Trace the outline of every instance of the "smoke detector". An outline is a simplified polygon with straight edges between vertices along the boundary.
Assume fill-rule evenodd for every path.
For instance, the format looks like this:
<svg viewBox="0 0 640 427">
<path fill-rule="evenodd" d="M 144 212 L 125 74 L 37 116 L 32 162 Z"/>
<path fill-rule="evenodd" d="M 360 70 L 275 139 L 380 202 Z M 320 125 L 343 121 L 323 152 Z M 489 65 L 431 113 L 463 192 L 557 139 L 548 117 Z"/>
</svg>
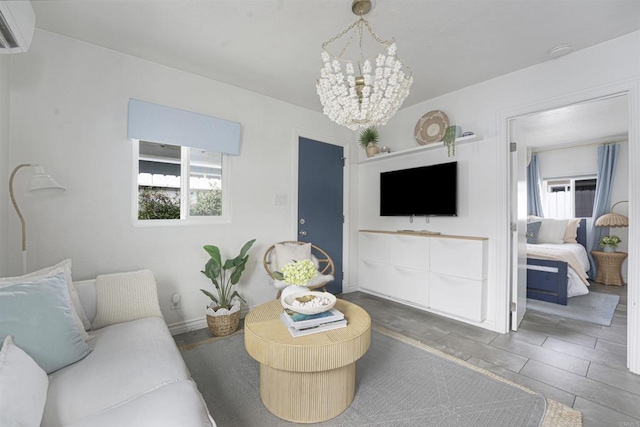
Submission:
<svg viewBox="0 0 640 427">
<path fill-rule="evenodd" d="M 572 51 L 572 48 L 570 44 L 565 44 L 554 47 L 547 52 L 550 58 L 554 59 L 568 54 Z"/>
</svg>

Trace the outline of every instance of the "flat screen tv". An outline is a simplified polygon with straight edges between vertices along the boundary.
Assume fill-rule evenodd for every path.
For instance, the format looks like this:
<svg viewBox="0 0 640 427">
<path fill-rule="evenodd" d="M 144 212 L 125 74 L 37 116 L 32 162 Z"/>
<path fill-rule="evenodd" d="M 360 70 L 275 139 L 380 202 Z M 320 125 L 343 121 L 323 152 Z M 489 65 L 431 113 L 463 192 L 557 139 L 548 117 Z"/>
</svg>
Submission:
<svg viewBox="0 0 640 427">
<path fill-rule="evenodd" d="M 439 164 L 380 173 L 380 216 L 457 216 L 457 162 Z"/>
</svg>

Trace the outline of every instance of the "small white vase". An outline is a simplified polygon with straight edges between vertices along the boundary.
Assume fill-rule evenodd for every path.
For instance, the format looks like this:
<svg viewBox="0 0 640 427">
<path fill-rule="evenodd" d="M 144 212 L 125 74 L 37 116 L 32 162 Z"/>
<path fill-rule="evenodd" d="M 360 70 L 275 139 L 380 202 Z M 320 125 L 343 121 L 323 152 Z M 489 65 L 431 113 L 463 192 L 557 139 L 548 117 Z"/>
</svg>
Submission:
<svg viewBox="0 0 640 427">
<path fill-rule="evenodd" d="M 281 300 L 284 300 L 287 296 L 295 294 L 309 291 L 308 287 L 302 286 L 289 285 L 283 289 L 281 295 Z"/>
<path fill-rule="evenodd" d="M 606 245 L 603 247 L 603 251 L 609 253 L 614 253 L 616 248 Z"/>
</svg>

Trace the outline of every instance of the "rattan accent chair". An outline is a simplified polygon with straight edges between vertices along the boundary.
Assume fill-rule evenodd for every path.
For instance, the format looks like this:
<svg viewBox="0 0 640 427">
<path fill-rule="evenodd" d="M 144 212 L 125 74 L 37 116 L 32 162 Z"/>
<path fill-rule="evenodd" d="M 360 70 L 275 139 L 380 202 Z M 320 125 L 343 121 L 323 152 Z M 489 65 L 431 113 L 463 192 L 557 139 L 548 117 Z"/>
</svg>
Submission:
<svg viewBox="0 0 640 427">
<path fill-rule="evenodd" d="M 334 262 L 327 252 L 315 245 L 311 243 L 311 256 L 318 269 L 319 274 L 327 276 L 332 276 L 326 281 L 309 287 L 310 290 L 321 289 L 326 292 L 326 285 L 334 279 L 335 267 Z M 294 241 L 282 241 L 270 246 L 265 252 L 263 258 L 263 265 L 267 273 L 273 281 L 277 280 L 273 277 L 273 272 L 277 270 L 277 266 L 275 252 L 276 244 L 297 244 L 302 245 L 308 242 Z M 278 289 L 276 299 L 280 298 L 282 289 Z"/>
</svg>

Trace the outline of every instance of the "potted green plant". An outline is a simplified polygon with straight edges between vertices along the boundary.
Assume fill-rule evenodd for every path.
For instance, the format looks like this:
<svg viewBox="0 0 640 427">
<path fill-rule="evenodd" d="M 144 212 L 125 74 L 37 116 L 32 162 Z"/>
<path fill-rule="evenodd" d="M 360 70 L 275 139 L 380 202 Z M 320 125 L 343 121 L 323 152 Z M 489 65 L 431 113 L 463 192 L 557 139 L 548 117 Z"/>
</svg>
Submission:
<svg viewBox="0 0 640 427">
<path fill-rule="evenodd" d="M 457 125 L 451 125 L 446 128 L 443 139 L 442 141 L 447 148 L 448 157 L 455 156 L 455 142 L 457 134 Z"/>
<path fill-rule="evenodd" d="M 216 336 L 224 336 L 229 335 L 237 330 L 240 318 L 240 301 L 245 301 L 233 287 L 239 282 L 249 257 L 248 252 L 256 240 L 252 239 L 244 244 L 239 255 L 222 263 L 219 247 L 212 245 L 207 245 L 203 247 L 210 257 L 201 273 L 210 279 L 216 290 L 216 295 L 204 289 L 199 289 L 213 301 L 207 307 L 207 323 L 212 333 Z"/>
<path fill-rule="evenodd" d="M 603 248 L 604 252 L 614 252 L 621 240 L 618 236 L 612 235 L 614 236 L 603 236 L 600 241 L 600 246 Z"/>
<path fill-rule="evenodd" d="M 379 138 L 379 133 L 376 127 L 370 126 L 361 131 L 359 138 L 359 143 L 361 147 L 365 149 L 367 157 L 371 157 L 380 152 L 377 145 Z"/>
</svg>

